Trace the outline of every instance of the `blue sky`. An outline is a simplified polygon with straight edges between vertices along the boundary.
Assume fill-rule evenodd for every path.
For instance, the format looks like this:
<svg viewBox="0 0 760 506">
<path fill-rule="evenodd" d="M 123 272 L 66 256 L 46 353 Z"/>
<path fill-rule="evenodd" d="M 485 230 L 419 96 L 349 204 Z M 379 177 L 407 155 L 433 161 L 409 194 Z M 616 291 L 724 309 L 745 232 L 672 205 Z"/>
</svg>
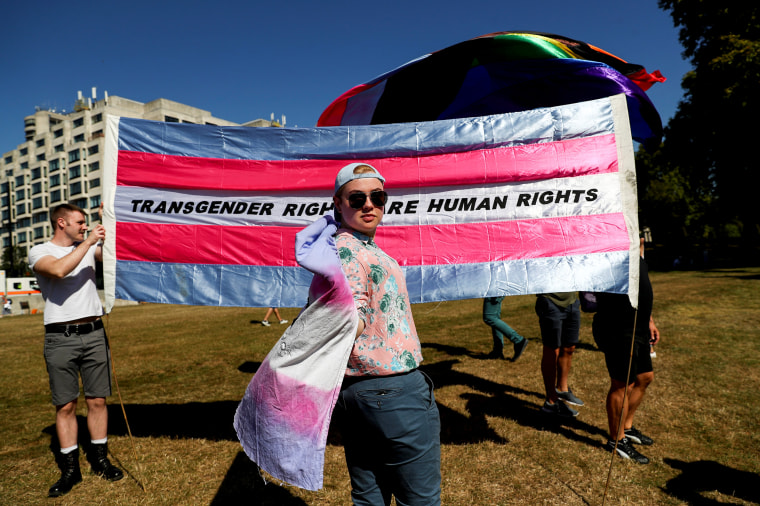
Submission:
<svg viewBox="0 0 760 506">
<path fill-rule="evenodd" d="M 208 110 L 215 116 L 240 123 L 255 119 L 286 116 L 286 127 L 312 127 L 325 107 L 342 92 L 421 55 L 489 32 L 515 30 L 552 32 L 588 42 L 651 71 L 659 69 L 669 80 L 654 86 L 648 93 L 666 124 L 682 95 L 681 78 L 691 67 L 682 57 L 678 34 L 668 13 L 657 8 L 657 0 L 512 2 L 503 0 L 432 1 L 388 0 L 382 2 L 314 1 L 235 1 L 165 0 L 118 2 L 60 1 L 45 0 L 37 2 L 7 1 L 0 6 L 0 19 L 5 20 L 0 35 L 0 154 L 23 142 L 23 117 L 34 113 L 35 107 L 71 110 L 79 90 L 87 97 L 95 86 L 100 99 L 104 92 L 143 102 L 164 98 Z"/>
</svg>

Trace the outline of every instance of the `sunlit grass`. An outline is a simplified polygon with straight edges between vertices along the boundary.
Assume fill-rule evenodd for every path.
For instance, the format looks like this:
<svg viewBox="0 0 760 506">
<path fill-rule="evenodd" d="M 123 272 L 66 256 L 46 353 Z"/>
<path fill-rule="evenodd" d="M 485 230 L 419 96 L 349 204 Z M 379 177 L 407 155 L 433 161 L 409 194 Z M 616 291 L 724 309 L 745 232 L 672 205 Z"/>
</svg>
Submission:
<svg viewBox="0 0 760 506">
<path fill-rule="evenodd" d="M 338 434 L 332 434 L 326 453 L 325 488 L 315 493 L 263 480 L 242 452 L 231 425 L 235 408 L 255 370 L 285 327 L 259 325 L 265 309 L 217 308 L 145 304 L 116 307 L 107 320 L 118 382 L 134 439 L 130 441 L 117 396 L 110 398 L 110 449 L 129 475 L 117 484 L 93 477 L 83 457 L 84 482 L 59 501 L 45 499 L 48 487 L 59 477 L 51 449 L 54 416 L 42 354 L 42 315 L 0 318 L 0 441 L 0 504 L 201 504 L 350 505 L 349 482 Z M 587 403 L 577 420 L 561 426 L 540 415 L 543 391 L 539 367 L 541 346 L 533 295 L 504 299 L 503 318 L 531 342 L 519 362 L 483 360 L 491 345 L 490 331 L 481 320 L 481 300 L 470 300 L 413 306 L 425 358 L 424 369 L 433 378 L 442 421 L 443 503 L 450 505 L 538 504 L 602 504 L 611 458 L 600 447 L 606 437 L 605 395 L 609 384 L 604 362 L 591 337 L 591 315 L 584 314 L 581 340 L 571 371 L 571 387 Z M 637 425 L 656 440 L 655 446 L 641 449 L 653 462 L 645 467 L 614 458 L 606 504 L 760 503 L 760 439 L 757 422 L 760 412 L 760 268 L 692 272 L 652 273 L 655 296 L 655 318 L 663 336 L 655 363 L 656 378 L 638 415 Z M 292 321 L 299 309 L 283 309 L 282 317 Z"/>
</svg>

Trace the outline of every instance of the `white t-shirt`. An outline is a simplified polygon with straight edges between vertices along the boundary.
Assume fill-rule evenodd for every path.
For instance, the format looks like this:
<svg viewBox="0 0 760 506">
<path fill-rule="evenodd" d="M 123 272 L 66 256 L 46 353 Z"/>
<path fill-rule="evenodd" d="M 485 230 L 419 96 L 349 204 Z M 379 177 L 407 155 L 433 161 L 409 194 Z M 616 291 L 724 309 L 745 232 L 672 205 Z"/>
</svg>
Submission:
<svg viewBox="0 0 760 506">
<path fill-rule="evenodd" d="M 95 258 L 96 245 L 93 245 L 88 251 L 77 267 L 62 279 L 54 279 L 38 274 L 36 276 L 43 297 L 45 301 L 44 324 L 59 323 L 79 320 L 90 317 L 103 315 L 103 308 L 97 292 L 95 280 L 96 273 Z M 29 254 L 29 266 L 33 269 L 36 262 L 43 257 L 52 256 L 58 259 L 64 257 L 75 249 L 76 245 L 65 247 L 58 246 L 49 241 L 32 248 Z"/>
</svg>

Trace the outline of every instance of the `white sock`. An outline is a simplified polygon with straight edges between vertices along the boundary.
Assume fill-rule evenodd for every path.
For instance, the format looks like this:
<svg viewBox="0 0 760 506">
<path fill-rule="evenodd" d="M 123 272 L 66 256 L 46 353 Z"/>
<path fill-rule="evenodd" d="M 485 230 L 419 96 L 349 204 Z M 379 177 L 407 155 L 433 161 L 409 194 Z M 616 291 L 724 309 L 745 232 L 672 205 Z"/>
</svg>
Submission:
<svg viewBox="0 0 760 506">
<path fill-rule="evenodd" d="M 106 437 L 102 439 L 92 440 L 91 441 L 92 444 L 106 444 L 108 439 L 107 437 Z"/>
<path fill-rule="evenodd" d="M 69 447 L 60 449 L 61 454 L 68 454 L 74 451 L 78 448 L 78 445 L 76 445 Z"/>
</svg>

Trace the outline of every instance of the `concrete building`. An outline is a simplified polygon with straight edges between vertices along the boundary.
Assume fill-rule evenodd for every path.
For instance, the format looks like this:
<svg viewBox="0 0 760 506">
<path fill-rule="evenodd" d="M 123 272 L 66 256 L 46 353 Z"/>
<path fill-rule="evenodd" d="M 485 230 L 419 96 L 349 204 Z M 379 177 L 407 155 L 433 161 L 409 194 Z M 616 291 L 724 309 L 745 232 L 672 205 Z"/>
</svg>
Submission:
<svg viewBox="0 0 760 506">
<path fill-rule="evenodd" d="M 48 209 L 61 203 L 70 202 L 86 210 L 90 221 L 97 221 L 103 181 L 103 158 L 106 118 L 110 115 L 161 121 L 226 126 L 242 126 L 259 127 L 282 126 L 278 121 L 258 119 L 242 125 L 211 116 L 211 112 L 161 98 L 145 103 L 106 94 L 99 100 L 93 87 L 91 97 L 85 99 L 80 91 L 72 111 L 38 110 L 33 114 L 24 118 L 24 142 L 0 157 L 0 211 L 2 215 L 1 243 L 3 248 L 13 245 L 23 248 L 24 254 L 34 245 L 49 239 L 52 235 Z"/>
</svg>

